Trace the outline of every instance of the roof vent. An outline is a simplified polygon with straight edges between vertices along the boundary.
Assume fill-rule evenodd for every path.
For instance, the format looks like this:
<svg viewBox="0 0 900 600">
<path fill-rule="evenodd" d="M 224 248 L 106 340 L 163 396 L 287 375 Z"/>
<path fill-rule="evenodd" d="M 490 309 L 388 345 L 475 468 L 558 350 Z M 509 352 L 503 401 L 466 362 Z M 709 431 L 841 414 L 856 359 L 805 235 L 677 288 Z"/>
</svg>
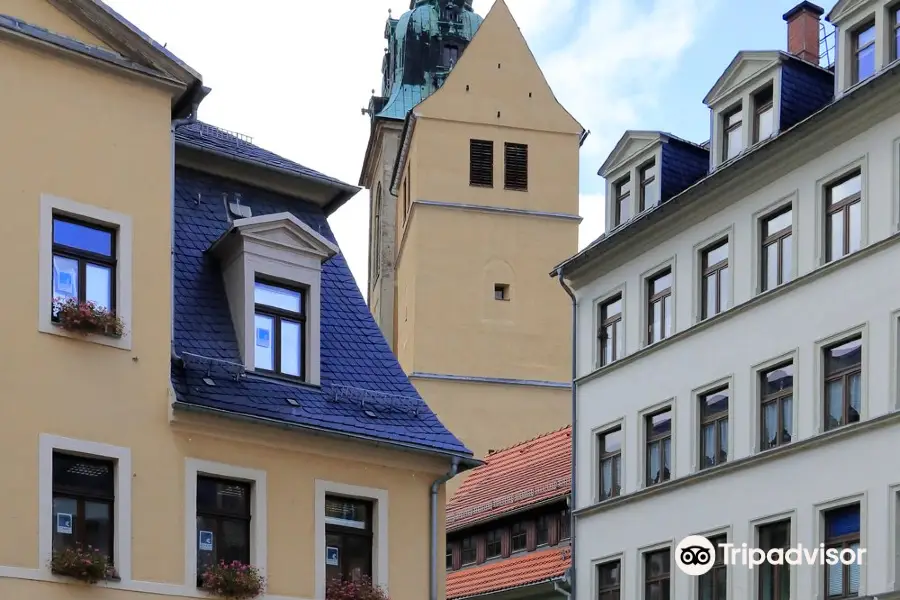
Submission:
<svg viewBox="0 0 900 600">
<path fill-rule="evenodd" d="M 211 386 L 215 386 L 215 382 L 209 377 L 204 377 L 203 380 L 206 385 Z"/>
<path fill-rule="evenodd" d="M 293 398 L 286 398 L 286 402 L 291 405 L 297 407 L 301 406 L 299 402 Z"/>
<path fill-rule="evenodd" d="M 372 418 L 376 418 L 378 416 L 373 411 L 369 410 L 365 410 L 364 412 L 368 417 Z"/>
<path fill-rule="evenodd" d="M 229 204 L 229 211 L 234 217 L 241 218 L 248 218 L 252 217 L 252 211 L 251 207 L 241 204 L 241 196 L 238 192 L 234 194 L 235 201 Z"/>
</svg>

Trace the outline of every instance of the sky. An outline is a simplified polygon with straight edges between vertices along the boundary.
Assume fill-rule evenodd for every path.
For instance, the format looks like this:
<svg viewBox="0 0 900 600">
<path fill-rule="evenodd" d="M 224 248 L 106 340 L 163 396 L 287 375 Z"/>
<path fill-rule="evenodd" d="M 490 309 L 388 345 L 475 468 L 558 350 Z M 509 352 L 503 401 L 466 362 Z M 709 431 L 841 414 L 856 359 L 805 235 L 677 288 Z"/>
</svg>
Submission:
<svg viewBox="0 0 900 600">
<path fill-rule="evenodd" d="M 374 89 L 380 89 L 380 66 L 386 44 L 383 35 L 389 8 L 396 19 L 409 7 L 409 0 L 105 0 L 108 4 L 202 74 L 212 92 L 200 106 L 199 119 L 253 137 L 253 142 L 299 163 L 357 185 L 369 131 L 369 118 L 360 114 Z M 580 180 L 581 248 L 603 233 L 604 181 L 595 173 L 626 129 L 662 130 L 701 143 L 709 138 L 709 112 L 701 101 L 738 51 L 785 49 L 787 28 L 781 16 L 800 0 L 506 0 L 558 99 L 591 133 L 581 151 Z M 361 290 L 366 291 L 369 193 L 364 189 L 328 219 Z M 495 0 L 474 0 L 474 10 L 485 16 Z"/>
</svg>

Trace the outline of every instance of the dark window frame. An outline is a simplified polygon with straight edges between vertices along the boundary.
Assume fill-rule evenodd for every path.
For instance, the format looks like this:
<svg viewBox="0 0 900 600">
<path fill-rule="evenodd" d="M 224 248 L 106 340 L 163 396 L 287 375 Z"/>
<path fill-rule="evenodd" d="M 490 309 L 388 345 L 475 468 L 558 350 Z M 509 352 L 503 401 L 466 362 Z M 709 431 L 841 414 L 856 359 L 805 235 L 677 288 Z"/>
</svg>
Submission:
<svg viewBox="0 0 900 600">
<path fill-rule="evenodd" d="M 723 133 L 722 138 L 722 162 L 727 161 L 739 155 L 743 150 L 743 140 L 741 140 L 741 149 L 733 155 L 729 155 L 729 144 L 730 134 L 737 129 L 742 129 L 743 125 L 742 104 L 740 103 L 730 109 L 723 112 L 722 115 Z M 729 124 L 730 120 L 736 115 L 740 116 L 739 120 Z"/>
<path fill-rule="evenodd" d="M 753 118 L 753 125 L 752 140 L 754 144 L 769 138 L 774 134 L 775 125 L 774 124 L 774 88 L 773 84 L 769 84 L 758 91 L 753 96 L 754 109 Z M 773 130 L 771 134 L 765 138 L 760 138 L 760 130 L 761 116 L 768 111 L 772 111 L 772 115 L 773 123 L 772 128 Z M 768 96 L 767 100 L 760 102 L 761 96 L 764 100 Z"/>
<path fill-rule="evenodd" d="M 729 461 L 729 445 L 731 438 L 731 433 L 729 429 L 729 424 L 731 401 L 731 387 L 728 383 L 703 392 L 697 396 L 699 405 L 699 455 L 698 460 L 699 470 L 705 470 L 725 464 Z M 703 432 L 704 427 L 713 425 L 715 433 L 714 439 L 715 461 L 713 465 L 705 465 L 704 461 L 707 449 Z M 706 412 L 708 398 L 727 391 L 728 401 L 728 406 L 724 411 Z M 726 434 L 726 447 L 722 449 L 720 429 L 724 425 Z M 724 453 L 724 459 L 720 458 Z"/>
<path fill-rule="evenodd" d="M 632 209 L 630 205 L 631 201 L 631 189 L 623 193 L 625 186 L 631 184 L 631 174 L 622 177 L 613 184 L 614 194 L 614 226 L 620 226 L 624 221 L 622 207 L 623 202 L 629 203 L 628 215 L 628 219 L 632 219 Z"/>
<path fill-rule="evenodd" d="M 726 237 L 711 244 L 701 251 L 701 319 L 706 319 L 719 314 L 727 309 L 722 302 L 724 289 L 729 283 L 722 276 L 722 271 L 728 269 L 730 265 L 730 238 Z M 725 245 L 727 251 L 724 259 L 712 265 L 708 264 L 709 255 Z M 708 294 L 710 282 L 714 278 L 716 285 L 715 307 L 709 307 Z"/>
<path fill-rule="evenodd" d="M 850 547 L 854 544 L 861 545 L 861 532 L 859 529 L 854 533 L 850 533 L 830 538 L 827 533 L 828 527 L 828 514 L 836 511 L 849 508 L 855 506 L 861 518 L 862 516 L 861 506 L 859 502 L 846 505 L 835 507 L 826 511 L 823 515 L 825 529 L 824 544 L 826 551 L 831 548 L 837 548 L 842 550 Z M 828 568 L 827 564 L 823 569 L 824 589 L 823 595 L 829 600 L 835 600 L 853 598 L 857 598 L 858 594 L 850 591 L 850 569 L 852 565 L 847 565 L 841 564 L 843 589 L 841 595 L 837 596 L 828 595 Z"/>
<path fill-rule="evenodd" d="M 544 514 L 538 517 L 535 522 L 535 546 L 538 547 L 549 545 L 550 535 L 550 523 L 551 515 Z"/>
<path fill-rule="evenodd" d="M 453 571 L 453 546 L 451 542 L 447 542 L 446 547 L 446 571 Z"/>
<path fill-rule="evenodd" d="M 791 409 L 793 412 L 794 391 L 793 380 L 791 387 L 782 389 L 775 392 L 765 393 L 768 380 L 767 375 L 789 365 L 794 368 L 794 360 L 787 360 L 759 372 L 760 396 L 759 400 L 760 420 L 760 450 L 763 451 L 791 443 L 791 439 L 784 440 L 784 401 L 789 398 L 791 402 Z M 776 442 L 774 446 L 770 446 L 766 434 L 765 418 L 766 406 L 775 403 L 777 411 L 777 431 Z"/>
<path fill-rule="evenodd" d="M 599 484 L 598 497 L 600 501 L 606 500 L 611 498 L 618 497 L 621 493 L 622 478 L 621 473 L 622 449 L 620 441 L 619 449 L 611 452 L 605 452 L 605 442 L 606 436 L 617 433 L 621 436 L 623 434 L 621 425 L 608 429 L 598 434 L 599 449 L 598 458 L 598 478 Z M 607 462 L 611 462 L 612 466 L 612 473 L 611 492 L 608 496 L 603 494 L 603 490 L 606 482 L 603 476 L 603 467 Z"/>
<path fill-rule="evenodd" d="M 769 600 L 789 600 L 789 598 L 782 598 L 778 597 L 782 588 L 782 581 L 786 576 L 788 580 L 788 587 L 790 586 L 791 566 L 786 564 L 776 565 L 764 563 L 761 567 L 757 577 L 757 600 L 763 600 L 764 589 L 763 584 L 767 569 L 770 569 L 772 574 L 772 587 L 774 591 L 774 596 Z M 776 527 L 787 527 L 787 534 L 785 542 L 780 548 L 785 550 L 791 547 L 791 531 L 792 523 L 790 518 L 761 524 L 757 528 L 757 538 L 758 542 L 757 546 L 766 551 L 777 548 L 774 546 L 770 546 L 762 542 L 763 535 L 766 531 Z"/>
<path fill-rule="evenodd" d="M 502 554 L 502 532 L 498 529 L 488 531 L 485 535 L 485 555 L 486 559 L 491 559 L 500 557 Z M 496 545 L 496 552 L 492 553 L 492 545 Z"/>
<path fill-rule="evenodd" d="M 622 293 L 617 293 L 601 303 L 599 309 L 600 326 L 598 332 L 598 339 L 600 344 L 599 357 L 600 366 L 604 366 L 622 358 L 618 353 L 619 340 L 618 337 L 624 324 L 623 319 L 624 305 Z M 608 309 L 619 302 L 619 312 L 608 315 Z M 608 343 L 610 351 L 609 353 L 611 358 L 607 361 L 606 356 L 606 349 Z M 607 335 L 607 328 L 611 331 L 611 335 Z M 624 351 L 624 340 L 622 340 L 622 347 Z M 616 327 L 617 323 L 621 327 Z"/>
<path fill-rule="evenodd" d="M 504 142 L 504 190 L 528 192 L 529 174 L 528 145 L 519 143 Z"/>
<path fill-rule="evenodd" d="M 849 421 L 851 407 L 850 380 L 855 375 L 860 376 L 860 389 L 862 389 L 862 345 L 864 341 L 862 333 L 857 333 L 844 338 L 837 342 L 830 343 L 822 349 L 822 388 L 823 398 L 822 402 L 824 431 L 835 429 L 858 421 L 862 415 L 858 415 L 857 421 Z M 831 373 L 828 369 L 828 353 L 835 348 L 858 340 L 860 344 L 860 362 Z M 836 381 L 841 381 L 842 387 L 842 423 L 833 427 L 829 427 L 828 394 L 828 384 Z"/>
<path fill-rule="evenodd" d="M 646 188 L 657 181 L 656 159 L 654 158 L 642 164 L 638 171 L 639 177 L 639 208 L 640 212 L 659 204 L 660 198 L 656 198 L 653 204 L 647 204 Z M 652 170 L 652 174 L 648 177 L 647 172 Z M 659 185 L 656 189 L 659 190 Z"/>
<path fill-rule="evenodd" d="M 202 480 L 215 484 L 223 484 L 243 489 L 246 497 L 246 510 L 238 512 L 205 507 L 201 505 L 199 495 L 196 504 L 196 518 L 204 517 L 215 521 L 215 525 L 213 529 L 214 540 L 226 539 L 222 532 L 224 522 L 239 523 L 242 527 L 248 543 L 241 561 L 245 564 L 250 564 L 252 552 L 252 533 L 251 529 L 252 513 L 253 483 L 245 481 L 232 479 L 215 475 L 198 474 L 196 478 L 198 490 Z M 200 563 L 201 559 L 198 552 L 197 563 L 197 586 L 201 586 L 203 573 Z M 218 556 L 218 542 L 215 542 L 213 564 L 218 563 L 222 558 Z M 199 522 L 197 529 L 199 536 Z"/>
<path fill-rule="evenodd" d="M 563 509 L 559 516 L 559 527 L 558 529 L 560 541 L 570 540 L 571 538 L 572 515 L 569 509 Z"/>
<path fill-rule="evenodd" d="M 672 573 L 671 564 L 671 548 L 665 548 L 658 550 L 645 552 L 643 556 L 643 584 L 644 598 L 651 598 L 650 587 L 654 584 L 663 584 L 664 596 L 663 600 L 669 600 L 671 597 L 671 577 Z M 663 555 L 668 559 L 663 562 L 667 570 L 656 576 L 651 576 L 649 567 L 652 559 L 659 555 Z"/>
<path fill-rule="evenodd" d="M 672 298 L 672 286 L 674 282 L 674 274 L 671 267 L 667 267 L 647 278 L 647 289 L 648 299 L 647 308 L 648 312 L 647 317 L 648 326 L 646 342 L 649 345 L 667 339 L 666 326 L 671 324 L 666 321 L 665 303 L 668 298 L 671 308 Z M 661 317 L 659 325 L 660 338 L 654 341 L 654 307 L 658 302 L 660 305 L 660 315 Z M 658 292 L 654 293 L 654 287 L 656 282 L 667 276 L 671 279 L 668 287 Z"/>
<path fill-rule="evenodd" d="M 528 546 L 527 541 L 527 531 L 528 529 L 525 522 L 520 521 L 512 524 L 510 528 L 510 553 L 526 552 Z M 518 547 L 518 540 L 521 540 L 521 547 Z"/>
<path fill-rule="evenodd" d="M 645 438 L 645 446 L 644 450 L 645 454 L 645 471 L 644 475 L 645 487 L 650 487 L 662 483 L 671 479 L 671 468 L 666 469 L 664 462 L 665 456 L 663 450 L 665 441 L 669 440 L 669 458 L 671 467 L 672 454 L 672 432 L 674 411 L 673 406 L 669 405 L 644 416 Z M 660 467 L 659 481 L 653 482 L 651 478 L 650 466 L 651 462 L 650 459 L 652 447 L 659 445 Z M 653 418 L 669 412 L 669 422 L 670 424 L 668 432 L 659 434 L 653 434 Z"/>
<path fill-rule="evenodd" d="M 617 559 L 606 562 L 597 565 L 598 596 L 598 600 L 619 600 L 621 596 L 621 560 Z"/>
<path fill-rule="evenodd" d="M 826 263 L 846 256 L 851 254 L 850 247 L 851 227 L 850 208 L 854 205 L 862 203 L 862 171 L 858 168 L 826 185 L 825 190 L 825 237 Z M 843 247 L 839 256 L 835 256 L 835 250 L 832 246 L 832 235 L 831 216 L 838 213 L 842 213 L 842 218 L 843 235 L 842 239 Z M 836 188 L 856 177 L 860 177 L 860 191 L 834 202 L 833 193 Z M 860 212 L 860 238 L 862 233 L 862 206 Z"/>
<path fill-rule="evenodd" d="M 85 511 L 85 502 L 103 503 L 109 505 L 110 527 L 108 543 L 110 551 L 109 562 L 113 563 L 116 552 L 116 485 L 119 475 L 117 471 L 118 465 L 116 459 L 96 456 L 84 456 L 59 450 L 54 450 L 51 457 L 54 461 L 58 458 L 73 460 L 95 466 L 108 468 L 111 472 L 112 481 L 108 490 L 104 493 L 77 486 L 69 486 L 56 482 L 54 466 L 51 462 L 52 500 L 53 504 L 57 498 L 64 498 L 75 501 L 77 509 L 77 514 L 73 516 L 73 528 L 72 533 L 74 545 L 87 549 L 87 538 Z M 53 552 L 60 551 L 51 545 Z"/>
<path fill-rule="evenodd" d="M 494 283 L 494 299 L 500 301 L 510 301 L 509 292 L 510 284 Z"/>
<path fill-rule="evenodd" d="M 472 535 L 462 539 L 460 546 L 461 566 L 467 566 L 475 564 L 477 561 L 477 547 L 475 539 Z M 467 560 L 467 553 L 471 551 L 471 560 Z M 467 541 L 470 546 L 471 547 L 467 547 Z"/>
<path fill-rule="evenodd" d="M 872 41 L 862 46 L 859 45 L 859 41 L 862 34 L 875 29 L 876 25 L 875 20 L 869 20 L 852 31 L 851 35 L 852 43 L 852 57 L 853 61 L 851 71 L 852 81 L 851 85 L 857 84 L 864 80 L 860 78 L 859 66 L 860 62 L 860 54 L 871 46 L 874 47 L 877 39 L 877 31 L 874 32 Z M 865 79 L 875 75 L 874 73 Z"/>
<path fill-rule="evenodd" d="M 459 60 L 460 52 L 460 47 L 456 44 L 444 44 L 442 47 L 442 65 L 448 69 L 452 69 Z"/>
<path fill-rule="evenodd" d="M 307 373 L 306 365 L 307 359 L 307 302 L 310 291 L 308 287 L 287 284 L 263 278 L 257 278 L 254 283 L 254 295 L 256 283 L 300 294 L 300 313 L 258 303 L 254 301 L 254 316 L 259 315 L 273 318 L 273 331 L 271 343 L 273 347 L 273 369 L 264 369 L 254 365 L 254 371 L 298 381 L 305 381 Z M 299 324 L 300 334 L 299 344 L 300 348 L 299 375 L 286 374 L 282 372 L 281 356 L 281 325 L 284 320 Z"/>
<path fill-rule="evenodd" d="M 895 5 L 890 8 L 890 14 L 892 18 L 890 25 L 892 35 L 891 42 L 891 58 L 892 62 L 900 58 L 900 5 Z"/>
<path fill-rule="evenodd" d="M 477 187 L 494 188 L 494 142 L 490 140 L 476 139 L 470 139 L 469 158 L 469 185 L 472 187 Z"/>
<path fill-rule="evenodd" d="M 775 246 L 778 259 L 778 269 L 775 287 L 779 286 L 790 280 L 792 273 L 784 274 L 784 244 L 786 239 L 790 238 L 793 244 L 793 204 L 787 204 L 767 214 L 760 219 L 761 244 L 760 265 L 760 291 L 767 291 L 774 288 L 768 288 L 768 272 L 767 249 L 771 246 Z M 768 223 L 788 213 L 791 213 L 791 224 L 780 230 L 766 234 L 766 227 Z M 791 247 L 792 257 L 797 250 Z"/>
<path fill-rule="evenodd" d="M 721 534 L 719 535 L 707 538 L 714 548 L 714 560 L 713 565 L 709 571 L 698 577 L 697 588 L 701 588 L 708 580 L 712 580 L 712 591 L 710 596 L 704 596 L 704 600 L 726 600 L 727 596 L 727 567 L 724 560 L 724 551 L 719 544 L 727 544 L 727 534 Z M 726 578 L 725 589 L 719 589 L 715 584 L 718 574 L 724 572 Z M 716 593 L 720 591 L 722 595 Z"/>
<path fill-rule="evenodd" d="M 116 228 L 102 225 L 86 220 L 59 214 L 54 214 L 51 223 L 52 257 L 57 256 L 76 261 L 78 266 L 78 274 L 76 299 L 80 303 L 86 302 L 86 266 L 92 264 L 110 269 L 110 285 L 109 312 L 116 315 L 117 299 L 116 295 L 118 277 L 117 276 L 118 232 Z M 85 250 L 57 242 L 55 234 L 57 221 L 87 228 L 110 235 L 110 255 L 106 255 Z"/>
</svg>

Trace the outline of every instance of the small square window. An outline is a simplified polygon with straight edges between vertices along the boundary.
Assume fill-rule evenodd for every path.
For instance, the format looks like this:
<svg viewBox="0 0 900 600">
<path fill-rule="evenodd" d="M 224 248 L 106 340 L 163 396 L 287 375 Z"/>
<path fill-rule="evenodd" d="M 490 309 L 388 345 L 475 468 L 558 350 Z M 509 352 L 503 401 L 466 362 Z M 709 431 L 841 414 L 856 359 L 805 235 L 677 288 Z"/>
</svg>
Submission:
<svg viewBox="0 0 900 600">
<path fill-rule="evenodd" d="M 510 298 L 510 286 L 507 284 L 498 283 L 494 285 L 494 300 L 508 301 Z"/>
<path fill-rule="evenodd" d="M 54 553 L 79 547 L 85 549 L 89 546 L 104 553 L 111 562 L 114 557 L 114 515 L 115 461 L 89 458 L 54 452 L 52 461 L 53 493 L 53 531 L 52 548 Z"/>
</svg>

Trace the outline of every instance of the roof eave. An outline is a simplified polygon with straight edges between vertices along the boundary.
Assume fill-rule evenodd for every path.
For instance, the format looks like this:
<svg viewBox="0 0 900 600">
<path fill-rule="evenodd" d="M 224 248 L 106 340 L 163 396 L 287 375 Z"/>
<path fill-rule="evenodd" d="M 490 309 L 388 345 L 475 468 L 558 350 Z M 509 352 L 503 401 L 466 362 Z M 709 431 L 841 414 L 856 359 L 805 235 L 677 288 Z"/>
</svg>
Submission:
<svg viewBox="0 0 900 600">
<path fill-rule="evenodd" d="M 553 591 L 555 587 L 553 584 L 565 580 L 565 570 L 562 574 L 553 576 L 533 582 L 523 584 L 474 594 L 455 596 L 447 595 L 447 600 L 467 600 L 477 598 L 489 599 L 500 598 L 507 596 L 518 595 L 524 593 L 530 596 L 540 594 L 546 587 L 548 592 Z"/>
<path fill-rule="evenodd" d="M 569 487 L 564 493 L 542 500 L 517 507 L 514 509 L 497 513 L 491 513 L 483 518 L 468 520 L 457 526 L 452 524 L 448 521 L 446 525 L 446 530 L 448 533 L 460 531 L 488 522 L 529 511 L 538 508 L 558 503 L 566 499 L 572 493 Z"/>
</svg>

